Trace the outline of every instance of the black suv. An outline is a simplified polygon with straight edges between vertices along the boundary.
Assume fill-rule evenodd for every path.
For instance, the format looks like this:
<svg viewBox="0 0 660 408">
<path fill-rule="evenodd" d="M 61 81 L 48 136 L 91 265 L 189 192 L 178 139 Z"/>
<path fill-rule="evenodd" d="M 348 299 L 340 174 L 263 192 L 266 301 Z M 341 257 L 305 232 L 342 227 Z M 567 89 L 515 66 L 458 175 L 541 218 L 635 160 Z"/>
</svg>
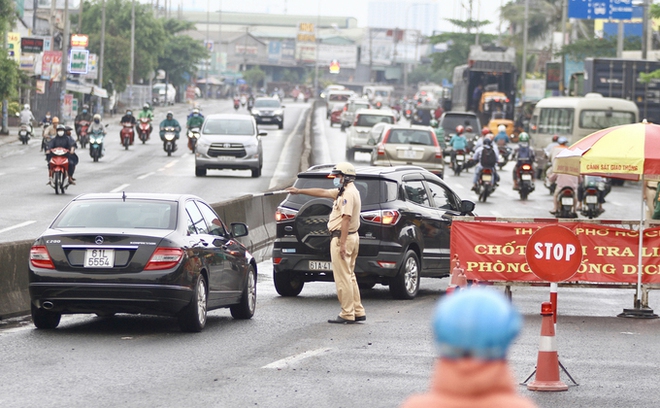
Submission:
<svg viewBox="0 0 660 408">
<path fill-rule="evenodd" d="M 412 299 L 418 294 L 420 277 L 447 277 L 450 270 L 450 228 L 452 216 L 471 215 L 475 205 L 472 201 L 462 200 L 439 177 L 418 166 L 399 166 L 395 167 L 369 167 L 357 169 L 356 187 L 360 193 L 362 204 L 359 229 L 360 245 L 355 270 L 360 288 L 371 288 L 377 283 L 389 285 L 392 296 L 399 299 Z M 273 247 L 274 282 L 277 292 L 283 296 L 297 296 L 306 282 L 317 281 L 333 281 L 330 259 L 330 236 L 326 226 L 332 205 L 331 200 L 299 194 L 287 196 L 277 209 L 277 235 Z M 327 177 L 334 165 L 320 165 L 299 174 L 294 186 L 298 188 L 333 188 L 332 179 Z"/>
</svg>

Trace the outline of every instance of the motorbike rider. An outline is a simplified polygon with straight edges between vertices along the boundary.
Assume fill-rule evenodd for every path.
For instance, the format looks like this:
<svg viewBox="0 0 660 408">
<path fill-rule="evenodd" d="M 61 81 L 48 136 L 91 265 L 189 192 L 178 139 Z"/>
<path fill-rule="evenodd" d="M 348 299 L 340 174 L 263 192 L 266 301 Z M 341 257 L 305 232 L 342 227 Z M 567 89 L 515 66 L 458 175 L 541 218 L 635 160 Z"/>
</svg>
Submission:
<svg viewBox="0 0 660 408">
<path fill-rule="evenodd" d="M 73 130 L 69 125 L 65 125 L 65 135 L 69 138 L 73 148 L 70 153 L 69 162 L 69 170 L 68 170 L 70 181 L 75 181 L 76 180 L 73 176 L 76 166 L 80 160 L 74 150 L 78 148 L 77 143 L 72 134 Z"/>
<path fill-rule="evenodd" d="M 194 108 L 192 113 L 190 117 L 188 118 L 187 123 L 187 128 L 189 129 L 197 127 L 200 129 L 204 121 L 204 117 L 200 112 L 198 108 Z"/>
<path fill-rule="evenodd" d="M 149 138 L 149 136 L 152 130 L 152 126 L 151 123 L 153 119 L 154 116 L 149 104 L 145 103 L 143 106 L 142 110 L 139 112 L 138 116 L 138 120 L 145 118 L 147 118 L 149 122 L 149 126 L 147 136 L 147 141 Z"/>
<path fill-rule="evenodd" d="M 130 109 L 126 109 L 126 114 L 122 117 L 120 122 L 122 126 L 126 123 L 130 123 L 133 130 L 137 122 L 136 118 L 132 115 L 132 111 Z M 134 140 L 133 139 L 134 131 L 131 137 L 130 144 L 132 145 Z M 123 144 L 121 138 L 121 132 L 120 135 L 120 144 Z"/>
<path fill-rule="evenodd" d="M 25 104 L 22 111 L 20 112 L 19 116 L 20 120 L 20 124 L 23 125 L 24 124 L 28 126 L 30 134 L 34 135 L 32 123 L 36 121 L 30 109 L 30 105 L 29 104 Z"/>
<path fill-rule="evenodd" d="M 559 207 L 558 198 L 560 191 L 565 187 L 571 187 L 575 193 L 577 192 L 580 181 L 578 176 L 568 174 L 556 173 L 552 172 L 552 168 L 550 168 L 547 177 L 549 183 L 556 185 L 554 192 L 553 201 L 553 209 L 549 212 L 553 215 L 556 215 Z M 571 212 L 575 213 L 576 209 L 576 200 L 574 200 Z"/>
<path fill-rule="evenodd" d="M 175 135 L 176 139 L 179 139 L 179 133 L 181 129 L 178 120 L 174 119 L 172 111 L 168 111 L 166 115 L 166 119 L 160 123 L 160 137 L 162 141 L 166 141 L 164 137 L 166 127 L 173 127 L 175 130 Z"/>
<path fill-rule="evenodd" d="M 604 183 L 602 184 L 607 185 L 607 178 L 600 176 L 593 176 L 587 175 L 580 178 L 580 182 L 577 191 L 577 195 L 578 203 L 577 201 L 576 211 L 580 212 L 582 209 L 582 203 L 587 188 L 589 184 L 598 186 L 599 183 Z M 606 193 L 605 190 L 597 189 L 598 208 L 599 214 L 605 211 L 601 205 L 605 202 L 605 198 Z"/>
<path fill-rule="evenodd" d="M 442 150 L 446 149 L 446 143 L 444 135 L 444 130 L 440 125 L 439 127 L 439 123 L 436 119 L 432 119 L 429 123 L 429 126 L 433 128 L 434 132 Z"/>
<path fill-rule="evenodd" d="M 562 136 L 557 139 L 558 145 L 554 147 L 553 148 L 549 155 L 549 159 L 551 163 L 553 162 L 555 158 L 562 150 L 567 148 L 568 146 L 568 139 Z"/>
<path fill-rule="evenodd" d="M 43 138 L 46 139 L 44 145 L 42 142 L 42 150 L 46 151 L 48 142 L 53 139 L 56 135 L 57 130 L 56 129 L 59 124 L 59 118 L 57 117 L 53 117 L 51 121 L 51 124 L 44 129 Z"/>
<path fill-rule="evenodd" d="M 464 129 L 462 125 L 456 126 L 456 133 L 450 138 L 449 144 L 451 147 L 451 153 L 450 151 L 452 163 L 455 163 L 456 153 L 457 150 L 461 150 L 465 151 L 467 146 L 467 139 L 464 134 Z"/>
<path fill-rule="evenodd" d="M 483 169 L 481 162 L 482 156 L 485 150 L 492 150 L 495 155 L 496 160 L 495 163 L 499 162 L 499 152 L 497 148 L 493 148 L 493 142 L 490 138 L 486 137 L 483 140 L 482 145 L 476 149 L 471 160 L 472 165 L 476 164 L 476 167 L 473 179 L 473 185 L 472 190 L 476 192 L 479 175 Z M 496 165 L 492 165 L 491 169 L 494 175 L 495 182 L 495 186 L 499 185 L 499 175 L 496 170 Z"/>
<path fill-rule="evenodd" d="M 40 123 L 41 125 L 44 129 L 51 125 L 52 123 L 52 117 L 50 111 L 48 111 L 45 116 L 41 121 Z"/>
<path fill-rule="evenodd" d="M 495 135 L 494 141 L 497 146 L 503 146 L 507 145 L 510 141 L 510 140 L 506 132 L 506 126 L 502 124 L 498 126 L 498 131 L 497 135 Z"/>
<path fill-rule="evenodd" d="M 535 154 L 533 149 L 530 145 L 530 139 L 529 135 L 525 132 L 521 132 L 519 135 L 519 139 L 518 148 L 514 152 L 512 156 L 512 160 L 516 160 L 515 166 L 513 170 L 513 190 L 519 190 L 518 177 L 518 172 L 522 164 L 526 163 L 533 164 L 535 161 Z"/>
<path fill-rule="evenodd" d="M 51 150 L 57 147 L 61 147 L 66 149 L 70 152 L 68 154 L 69 164 L 69 184 L 75 185 L 75 181 L 72 176 L 75 170 L 75 163 L 77 163 L 77 155 L 74 159 L 75 151 L 75 142 L 72 137 L 67 136 L 65 126 L 61 124 L 57 126 L 56 136 L 49 142 L 46 154 L 46 159 L 49 163 L 52 156 Z M 50 167 L 49 169 L 49 179 L 47 184 L 51 183 L 50 179 L 52 175 L 50 173 Z"/>
<path fill-rule="evenodd" d="M 550 157 L 550 155 L 552 151 L 555 147 L 559 145 L 558 141 L 559 137 L 558 135 L 554 135 L 552 138 L 551 142 L 544 148 L 544 151 L 547 157 Z"/>
<path fill-rule="evenodd" d="M 250 93 L 250 94 L 247 101 L 247 109 L 250 110 L 254 107 L 255 98 L 254 97 L 252 93 Z"/>
<path fill-rule="evenodd" d="M 83 105 L 81 113 L 80 113 L 76 116 L 74 120 L 74 124 L 76 135 L 78 138 L 80 135 L 80 127 L 81 129 L 80 122 L 82 121 L 86 121 L 91 123 L 93 118 L 91 113 L 89 111 L 89 107 L 87 104 Z"/>
<path fill-rule="evenodd" d="M 101 134 L 106 135 L 105 127 L 101 122 L 101 117 L 98 113 L 93 116 L 93 118 L 92 122 L 88 130 L 90 134 L 96 134 L 100 133 Z M 101 146 L 101 150 L 103 156 L 104 150 L 104 145 L 102 142 Z"/>
</svg>

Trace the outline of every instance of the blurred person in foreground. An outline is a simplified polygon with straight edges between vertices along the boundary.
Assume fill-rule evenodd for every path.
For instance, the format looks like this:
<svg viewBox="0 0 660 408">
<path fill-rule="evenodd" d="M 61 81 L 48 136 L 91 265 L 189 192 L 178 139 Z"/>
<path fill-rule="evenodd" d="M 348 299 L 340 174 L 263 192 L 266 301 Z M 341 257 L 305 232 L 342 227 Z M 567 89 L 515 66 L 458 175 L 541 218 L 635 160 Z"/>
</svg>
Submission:
<svg viewBox="0 0 660 408">
<path fill-rule="evenodd" d="M 519 333 L 522 323 L 520 315 L 503 295 L 490 289 L 482 288 L 472 288 L 444 296 L 439 302 L 435 310 L 432 323 L 435 341 L 439 355 L 436 361 L 430 389 L 427 393 L 410 397 L 401 408 L 441 408 L 445 407 L 458 408 L 533 408 L 537 406 L 530 400 L 517 394 L 515 390 L 516 385 L 506 360 L 506 353 L 510 344 Z"/>
</svg>

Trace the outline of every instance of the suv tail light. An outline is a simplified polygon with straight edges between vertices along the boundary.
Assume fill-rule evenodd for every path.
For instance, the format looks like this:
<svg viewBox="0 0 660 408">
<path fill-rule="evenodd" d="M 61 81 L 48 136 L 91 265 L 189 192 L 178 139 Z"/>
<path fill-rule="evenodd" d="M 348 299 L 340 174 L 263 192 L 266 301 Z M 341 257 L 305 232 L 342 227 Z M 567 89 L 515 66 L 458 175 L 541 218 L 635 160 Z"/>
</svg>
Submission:
<svg viewBox="0 0 660 408">
<path fill-rule="evenodd" d="M 383 143 L 379 143 L 377 146 L 377 155 L 380 156 L 384 156 L 385 154 L 385 149 Z"/>
<path fill-rule="evenodd" d="M 291 220 L 295 218 L 298 212 L 298 211 L 282 207 L 278 207 L 275 214 L 275 218 L 277 222 Z"/>
<path fill-rule="evenodd" d="M 169 269 L 177 265 L 181 260 L 183 258 L 184 252 L 182 249 L 178 248 L 158 247 L 154 252 L 149 261 L 144 268 L 144 270 L 160 270 Z"/>
<path fill-rule="evenodd" d="M 361 213 L 361 217 L 364 221 L 376 223 L 384 225 L 393 225 L 397 222 L 400 217 L 400 213 L 396 210 L 377 210 L 373 211 L 369 211 Z"/>
<path fill-rule="evenodd" d="M 46 247 L 44 246 L 33 246 L 30 250 L 30 255 L 29 255 L 31 266 L 38 268 L 51 269 L 55 269 L 54 265 Z"/>
</svg>

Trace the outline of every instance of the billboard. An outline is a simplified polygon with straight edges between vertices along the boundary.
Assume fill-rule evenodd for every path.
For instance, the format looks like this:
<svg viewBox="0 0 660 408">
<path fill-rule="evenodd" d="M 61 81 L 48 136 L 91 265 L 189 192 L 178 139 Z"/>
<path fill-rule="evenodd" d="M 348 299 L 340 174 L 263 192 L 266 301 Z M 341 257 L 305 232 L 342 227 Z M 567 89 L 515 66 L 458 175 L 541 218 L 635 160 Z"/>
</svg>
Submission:
<svg viewBox="0 0 660 408">
<path fill-rule="evenodd" d="M 85 49 L 73 49 L 70 51 L 69 66 L 68 71 L 73 74 L 87 74 L 88 70 L 89 51 Z"/>
<path fill-rule="evenodd" d="M 282 40 L 281 43 L 281 61 L 294 61 L 296 53 L 296 42 L 293 40 Z"/>
<path fill-rule="evenodd" d="M 42 59 L 42 64 L 41 79 L 53 81 L 60 81 L 61 77 L 62 51 L 44 51 Z"/>
<path fill-rule="evenodd" d="M 7 32 L 7 42 L 8 56 L 15 61 L 20 63 L 21 49 L 21 38 L 20 33 L 14 32 Z"/>
<path fill-rule="evenodd" d="M 334 59 L 344 68 L 354 69 L 357 65 L 357 45 L 345 45 L 323 44 L 322 42 L 319 46 L 319 64 L 322 66 L 329 66 Z"/>
</svg>

